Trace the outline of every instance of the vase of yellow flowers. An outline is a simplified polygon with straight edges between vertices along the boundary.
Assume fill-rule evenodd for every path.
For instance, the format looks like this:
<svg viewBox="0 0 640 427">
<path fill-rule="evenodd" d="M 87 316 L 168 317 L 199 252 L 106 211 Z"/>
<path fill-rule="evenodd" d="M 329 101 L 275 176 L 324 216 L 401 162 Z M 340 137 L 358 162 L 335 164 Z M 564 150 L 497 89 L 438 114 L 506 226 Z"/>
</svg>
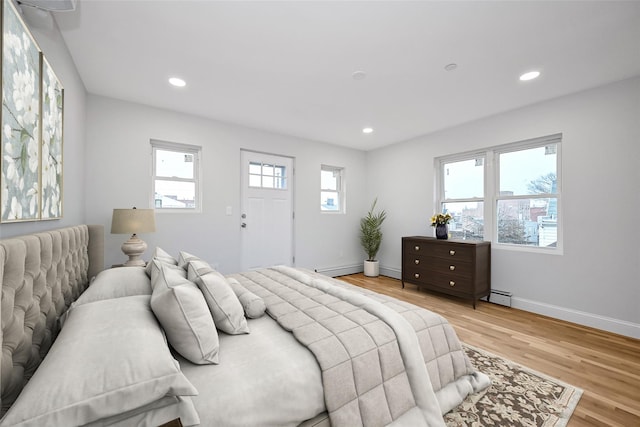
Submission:
<svg viewBox="0 0 640 427">
<path fill-rule="evenodd" d="M 448 213 L 440 213 L 431 217 L 431 226 L 436 228 L 435 229 L 436 238 L 444 240 L 448 239 L 448 226 L 449 222 L 453 217 Z"/>
</svg>

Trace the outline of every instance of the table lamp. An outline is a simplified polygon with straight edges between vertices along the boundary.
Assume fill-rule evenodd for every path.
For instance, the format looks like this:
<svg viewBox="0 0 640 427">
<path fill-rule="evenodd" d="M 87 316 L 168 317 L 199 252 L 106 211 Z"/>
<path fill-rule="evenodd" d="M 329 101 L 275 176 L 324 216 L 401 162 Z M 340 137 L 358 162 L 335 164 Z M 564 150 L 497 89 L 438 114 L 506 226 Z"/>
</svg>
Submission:
<svg viewBox="0 0 640 427">
<path fill-rule="evenodd" d="M 130 258 L 122 266 L 145 266 L 145 262 L 140 258 L 147 248 L 147 244 L 136 235 L 139 233 L 146 233 L 155 232 L 155 213 L 154 209 L 138 209 L 134 207 L 131 209 L 114 209 L 112 219 L 111 234 L 132 234 L 130 238 L 121 246 L 122 252 Z"/>
</svg>

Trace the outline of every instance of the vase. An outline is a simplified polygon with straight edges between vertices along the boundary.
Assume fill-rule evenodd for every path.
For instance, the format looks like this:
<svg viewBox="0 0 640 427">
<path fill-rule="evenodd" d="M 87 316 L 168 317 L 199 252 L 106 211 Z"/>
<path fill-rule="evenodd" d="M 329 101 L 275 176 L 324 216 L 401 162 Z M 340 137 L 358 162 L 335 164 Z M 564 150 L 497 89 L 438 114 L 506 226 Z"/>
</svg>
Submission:
<svg viewBox="0 0 640 427">
<path fill-rule="evenodd" d="M 368 277 L 378 277 L 379 275 L 379 261 L 375 260 L 376 261 L 365 260 L 364 263 L 364 275 Z"/>
<path fill-rule="evenodd" d="M 444 240 L 448 239 L 448 225 L 446 224 L 438 224 L 437 223 L 435 232 L 436 234 L 436 238 Z"/>
</svg>

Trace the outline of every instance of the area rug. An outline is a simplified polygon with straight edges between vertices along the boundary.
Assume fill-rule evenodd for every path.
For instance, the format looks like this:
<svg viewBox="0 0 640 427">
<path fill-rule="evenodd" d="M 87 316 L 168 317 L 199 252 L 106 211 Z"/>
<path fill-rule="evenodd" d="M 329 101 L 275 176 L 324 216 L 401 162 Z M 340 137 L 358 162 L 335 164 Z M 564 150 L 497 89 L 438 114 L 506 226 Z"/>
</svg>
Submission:
<svg viewBox="0 0 640 427">
<path fill-rule="evenodd" d="M 578 388 L 477 348 L 463 344 L 464 349 L 477 369 L 491 377 L 492 385 L 484 391 L 471 395 L 460 405 L 444 417 L 448 427 L 479 426 L 520 426 L 565 427 L 583 392 Z"/>
</svg>

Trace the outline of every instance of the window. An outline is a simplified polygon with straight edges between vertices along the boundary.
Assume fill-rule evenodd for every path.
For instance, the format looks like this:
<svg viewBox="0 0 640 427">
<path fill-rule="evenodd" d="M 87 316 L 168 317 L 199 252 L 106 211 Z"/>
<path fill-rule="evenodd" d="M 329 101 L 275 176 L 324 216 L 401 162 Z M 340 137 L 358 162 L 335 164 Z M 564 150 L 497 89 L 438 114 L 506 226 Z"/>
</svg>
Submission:
<svg viewBox="0 0 640 427">
<path fill-rule="evenodd" d="M 200 211 L 201 207 L 199 166 L 201 151 L 201 147 L 175 143 L 152 140 L 152 182 L 153 206 L 159 210 Z"/>
<path fill-rule="evenodd" d="M 485 154 L 479 154 L 471 158 L 446 162 L 442 163 L 444 191 L 442 205 L 442 212 L 449 212 L 453 217 L 449 225 L 449 232 L 453 238 L 468 240 L 484 240 L 484 174 Z"/>
<path fill-rule="evenodd" d="M 277 189 L 287 190 L 287 171 L 285 166 L 258 162 L 249 162 L 249 186 L 254 188 Z"/>
<path fill-rule="evenodd" d="M 321 212 L 331 212 L 344 213 L 344 198 L 343 177 L 344 169 L 330 166 L 322 165 L 320 177 L 321 178 L 320 201 Z"/>
<path fill-rule="evenodd" d="M 443 212 L 449 212 L 453 218 L 450 224 L 450 232 L 453 238 L 472 240 L 490 240 L 495 244 L 513 247 L 546 248 L 556 250 L 560 247 L 561 237 L 559 225 L 560 188 L 560 152 L 561 134 L 491 148 L 481 152 L 453 156 L 437 159 L 438 181 L 437 201 Z"/>
</svg>

